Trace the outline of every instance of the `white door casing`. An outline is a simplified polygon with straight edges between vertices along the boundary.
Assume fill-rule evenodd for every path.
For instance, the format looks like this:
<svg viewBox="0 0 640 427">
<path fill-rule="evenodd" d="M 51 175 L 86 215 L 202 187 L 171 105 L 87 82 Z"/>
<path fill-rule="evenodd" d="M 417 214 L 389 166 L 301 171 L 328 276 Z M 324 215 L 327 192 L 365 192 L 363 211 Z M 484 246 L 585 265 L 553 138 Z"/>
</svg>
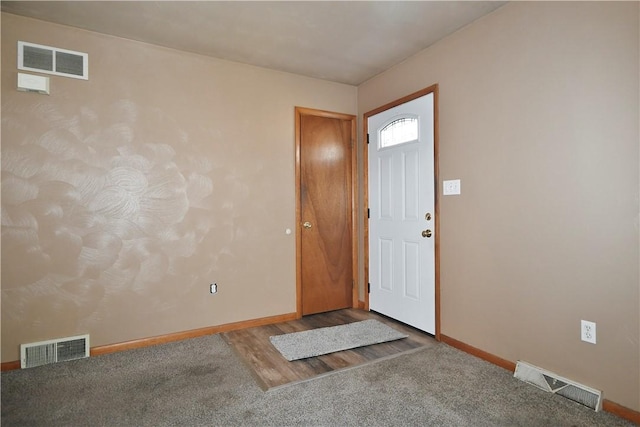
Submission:
<svg viewBox="0 0 640 427">
<path fill-rule="evenodd" d="M 435 335 L 435 262 L 434 127 L 434 94 L 430 93 L 381 112 L 368 118 L 369 143 L 368 148 L 369 180 L 369 279 L 370 284 L 369 305 L 370 309 Z M 389 128 L 403 120 L 417 119 L 417 138 L 409 136 L 408 141 L 389 146 L 381 146 L 381 131 L 391 124 Z"/>
</svg>

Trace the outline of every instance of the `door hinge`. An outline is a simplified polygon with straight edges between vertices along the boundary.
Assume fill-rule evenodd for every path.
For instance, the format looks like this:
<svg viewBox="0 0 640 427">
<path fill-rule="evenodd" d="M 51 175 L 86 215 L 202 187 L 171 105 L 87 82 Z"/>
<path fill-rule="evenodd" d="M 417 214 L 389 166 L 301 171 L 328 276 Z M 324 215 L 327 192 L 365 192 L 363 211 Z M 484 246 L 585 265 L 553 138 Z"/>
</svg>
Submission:
<svg viewBox="0 0 640 427">
<path fill-rule="evenodd" d="M 370 289 L 371 287 L 369 282 L 367 285 L 367 293 L 371 294 L 370 293 Z"/>
<path fill-rule="evenodd" d="M 370 208 L 367 208 L 367 217 L 369 220 L 370 216 Z"/>
<path fill-rule="evenodd" d="M 367 144 L 369 144 L 369 134 L 367 134 Z"/>
</svg>

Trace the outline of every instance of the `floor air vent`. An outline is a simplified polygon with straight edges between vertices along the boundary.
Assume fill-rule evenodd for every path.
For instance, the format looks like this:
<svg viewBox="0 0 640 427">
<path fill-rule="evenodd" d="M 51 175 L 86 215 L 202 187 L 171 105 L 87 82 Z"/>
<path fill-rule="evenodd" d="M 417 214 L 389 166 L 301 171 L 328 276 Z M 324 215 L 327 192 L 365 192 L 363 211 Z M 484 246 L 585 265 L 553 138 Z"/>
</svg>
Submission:
<svg viewBox="0 0 640 427">
<path fill-rule="evenodd" d="M 20 345 L 21 357 L 21 368 L 29 368 L 59 362 L 89 357 L 90 350 L 89 343 L 89 334 L 53 340 L 44 341 Z"/>
<path fill-rule="evenodd" d="M 597 411 L 602 408 L 602 392 L 574 382 L 542 369 L 522 361 L 518 361 L 516 367 L 514 377 L 531 384 L 545 391 L 557 394 L 567 398 Z"/>
</svg>

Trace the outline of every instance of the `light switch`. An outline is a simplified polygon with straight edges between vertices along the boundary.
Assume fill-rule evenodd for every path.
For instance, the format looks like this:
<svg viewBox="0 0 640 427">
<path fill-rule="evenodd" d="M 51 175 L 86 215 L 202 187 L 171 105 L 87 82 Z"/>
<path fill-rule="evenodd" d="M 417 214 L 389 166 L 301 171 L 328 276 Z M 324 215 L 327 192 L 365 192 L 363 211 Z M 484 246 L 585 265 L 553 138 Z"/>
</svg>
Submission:
<svg viewBox="0 0 640 427">
<path fill-rule="evenodd" d="M 457 180 L 447 180 L 443 181 L 443 195 L 457 195 L 461 194 L 461 184 L 459 179 Z"/>
</svg>

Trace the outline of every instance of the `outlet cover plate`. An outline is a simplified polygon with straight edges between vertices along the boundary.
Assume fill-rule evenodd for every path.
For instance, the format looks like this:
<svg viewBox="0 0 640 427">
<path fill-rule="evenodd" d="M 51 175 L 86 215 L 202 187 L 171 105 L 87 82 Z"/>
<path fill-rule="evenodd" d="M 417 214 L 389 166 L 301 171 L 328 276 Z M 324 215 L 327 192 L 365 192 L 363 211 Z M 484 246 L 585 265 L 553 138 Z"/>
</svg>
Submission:
<svg viewBox="0 0 640 427">
<path fill-rule="evenodd" d="M 591 321 L 581 320 L 581 340 L 589 343 L 596 344 L 596 323 Z"/>
</svg>

